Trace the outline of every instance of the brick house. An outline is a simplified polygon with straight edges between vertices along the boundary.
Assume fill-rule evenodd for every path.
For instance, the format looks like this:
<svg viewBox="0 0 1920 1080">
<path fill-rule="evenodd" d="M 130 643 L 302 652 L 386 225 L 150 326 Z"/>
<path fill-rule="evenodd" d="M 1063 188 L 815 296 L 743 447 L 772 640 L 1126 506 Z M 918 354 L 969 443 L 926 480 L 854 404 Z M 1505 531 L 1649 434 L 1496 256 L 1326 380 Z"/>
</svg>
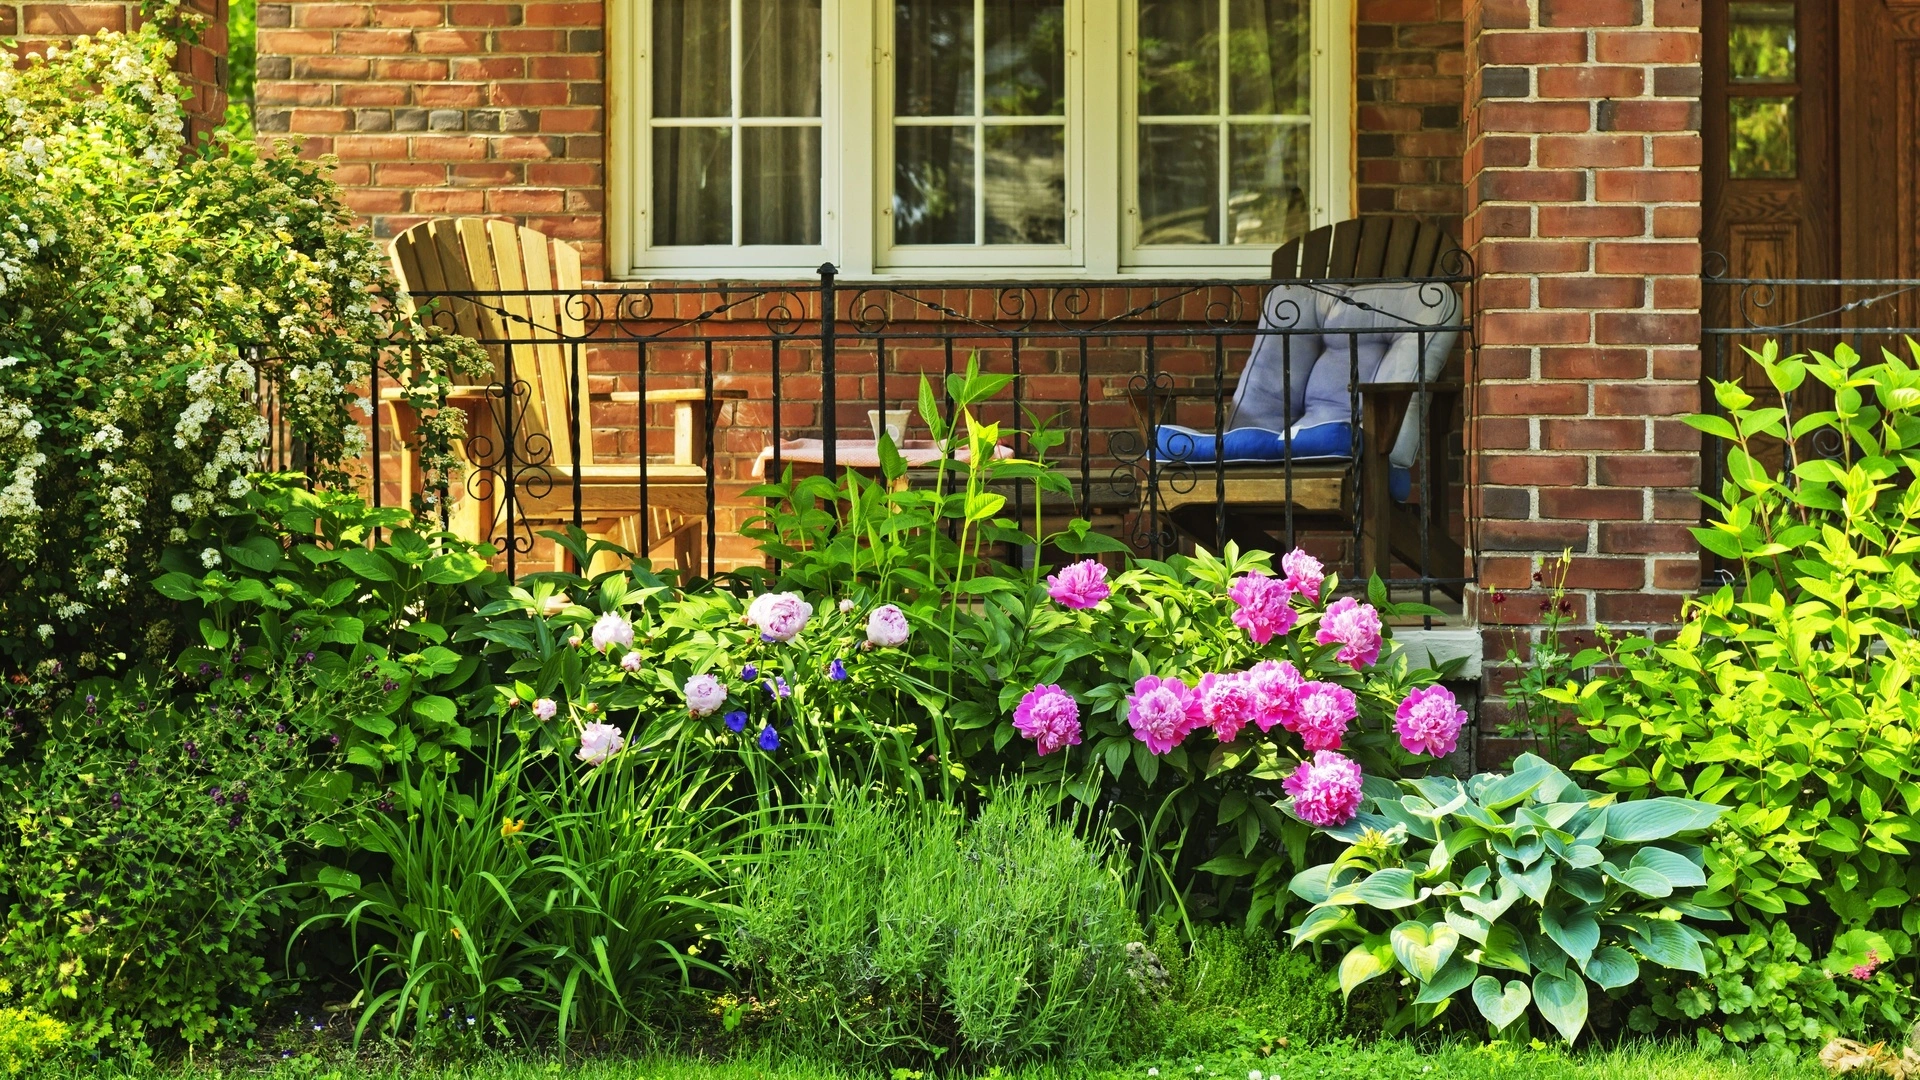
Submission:
<svg viewBox="0 0 1920 1080">
<path fill-rule="evenodd" d="M 1024 280 L 1081 282 L 1110 292 L 1144 279 L 1261 279 L 1276 244 L 1305 228 L 1366 215 L 1410 215 L 1441 225 L 1465 247 L 1475 275 L 1473 341 L 1459 428 L 1463 491 L 1443 485 L 1447 521 L 1468 546 L 1471 570 L 1457 619 L 1497 658 L 1537 609 L 1491 603 L 1495 593 L 1532 590 L 1542 560 L 1571 548 L 1570 599 L 1577 625 L 1661 626 L 1708 572 L 1689 533 L 1714 464 L 1682 417 L 1701 408 L 1704 379 L 1742 376 L 1737 327 L 1797 325 L 1820 348 L 1818 314 L 1858 295 L 1839 281 L 1920 277 L 1920 168 L 1911 90 L 1920 53 L 1920 5 L 1911 0 L 972 0 L 452 0 L 263 0 L 258 12 L 257 129 L 335 159 L 350 202 L 383 237 L 436 215 L 506 216 L 578 245 L 593 279 L 778 283 L 808 295 L 821 262 L 834 262 L 846 287 L 897 280 Z M 753 394 L 719 437 L 736 492 L 769 419 L 818 425 L 818 379 L 768 415 L 764 358 L 723 358 L 717 378 Z M 117 6 L 0 4 L 0 33 L 60 31 L 43 9 Z M 1828 280 L 1785 289 L 1757 322 L 1753 295 L 1721 282 Z M 872 398 L 874 372 L 851 377 L 844 399 Z M 910 355 L 894 368 L 893 398 L 917 370 Z M 670 371 L 687 349 L 648 359 Z"/>
</svg>

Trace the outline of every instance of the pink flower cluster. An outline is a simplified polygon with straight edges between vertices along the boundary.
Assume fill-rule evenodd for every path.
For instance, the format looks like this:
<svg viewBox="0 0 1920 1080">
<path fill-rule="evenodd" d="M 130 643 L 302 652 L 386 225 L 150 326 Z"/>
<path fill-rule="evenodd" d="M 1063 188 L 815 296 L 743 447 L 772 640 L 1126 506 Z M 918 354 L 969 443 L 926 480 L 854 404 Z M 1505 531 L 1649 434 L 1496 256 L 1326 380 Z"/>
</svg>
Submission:
<svg viewBox="0 0 1920 1080">
<path fill-rule="evenodd" d="M 1438 758 L 1455 752 L 1459 732 L 1468 719 L 1466 711 L 1459 708 L 1453 694 L 1444 687 L 1436 685 L 1412 690 L 1397 708 L 1395 728 L 1403 747 L 1411 754 L 1425 754 Z"/>
<path fill-rule="evenodd" d="M 1095 607 L 1111 595 L 1111 587 L 1106 583 L 1107 568 L 1095 560 L 1085 559 L 1062 568 L 1058 573 L 1047 578 L 1048 595 L 1056 602 L 1067 608 L 1081 610 Z"/>
<path fill-rule="evenodd" d="M 1348 726 L 1359 716 L 1355 692 L 1335 684 L 1306 681 L 1289 661 L 1264 661 L 1247 671 L 1229 674 L 1207 673 L 1190 689 L 1180 678 L 1143 677 L 1128 698 L 1128 719 L 1137 736 L 1154 754 L 1165 754 L 1192 732 L 1209 728 L 1220 742 L 1233 742 L 1249 724 L 1264 733 L 1277 726 L 1299 735 L 1307 751 L 1339 748 Z"/>
<path fill-rule="evenodd" d="M 1043 757 L 1055 750 L 1082 743 L 1077 701 L 1056 684 L 1039 684 L 1024 696 L 1014 711 L 1014 725 L 1019 734 L 1035 742 L 1037 754 Z"/>
<path fill-rule="evenodd" d="M 1359 602 L 1351 597 L 1345 597 L 1332 604 L 1322 616 L 1316 640 L 1323 645 L 1338 643 L 1342 646 L 1336 654 L 1337 659 L 1352 666 L 1356 671 L 1377 661 L 1382 645 L 1382 625 L 1378 613 L 1371 605 Z"/>
<path fill-rule="evenodd" d="M 1329 750 L 1320 750 L 1309 760 L 1303 762 L 1283 783 L 1284 790 L 1293 797 L 1292 811 L 1302 821 L 1320 828 L 1338 827 L 1352 820 L 1360 806 L 1362 794 L 1362 773 L 1357 763 Z"/>
<path fill-rule="evenodd" d="M 1276 635 L 1286 634 L 1295 624 L 1299 615 L 1291 604 L 1292 591 L 1283 580 L 1255 571 L 1239 577 L 1230 588 L 1229 597 L 1236 606 L 1231 618 L 1235 625 L 1247 631 L 1253 643 L 1264 645 Z"/>
</svg>

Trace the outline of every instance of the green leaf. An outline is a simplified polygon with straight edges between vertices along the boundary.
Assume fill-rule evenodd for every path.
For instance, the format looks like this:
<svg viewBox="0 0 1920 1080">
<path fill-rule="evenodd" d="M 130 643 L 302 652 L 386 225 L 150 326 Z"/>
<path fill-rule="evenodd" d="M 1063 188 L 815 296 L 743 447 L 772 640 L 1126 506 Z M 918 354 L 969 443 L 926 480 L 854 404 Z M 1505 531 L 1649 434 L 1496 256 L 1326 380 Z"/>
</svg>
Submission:
<svg viewBox="0 0 1920 1080">
<path fill-rule="evenodd" d="M 186 573 L 175 571 L 163 575 L 152 582 L 153 588 L 163 596 L 176 601 L 187 601 L 196 598 L 197 581 Z"/>
<path fill-rule="evenodd" d="M 1387 972 L 1388 968 L 1381 953 L 1389 948 L 1383 943 L 1377 943 L 1371 946 L 1363 943 L 1352 948 L 1342 960 L 1338 970 L 1339 982 L 1344 998 L 1350 997 L 1351 992 L 1360 985 Z"/>
<path fill-rule="evenodd" d="M 430 584 L 448 585 L 462 584 L 481 576 L 489 570 L 487 562 L 477 556 L 464 552 L 450 552 L 430 558 L 424 565 L 423 579 Z"/>
<path fill-rule="evenodd" d="M 457 711 L 454 702 L 447 698 L 436 695 L 428 695 L 417 699 L 411 704 L 414 713 L 433 722 L 443 724 L 451 724 L 456 720 Z"/>
<path fill-rule="evenodd" d="M 1708 414 L 1695 414 L 1683 418 L 1685 423 L 1704 433 L 1731 441 L 1739 438 L 1733 427 L 1724 417 Z"/>
<path fill-rule="evenodd" d="M 1541 910 L 1540 921 L 1543 932 L 1566 952 L 1577 964 L 1584 965 L 1592 955 L 1599 942 L 1600 927 L 1596 918 L 1588 912 L 1564 912 L 1550 908 Z"/>
<path fill-rule="evenodd" d="M 396 579 L 388 560 L 376 552 L 358 548 L 347 548 L 340 553 L 340 561 L 359 577 L 368 580 L 382 582 L 392 582 Z"/>
<path fill-rule="evenodd" d="M 1475 980 L 1473 986 L 1473 1001 L 1482 1015 L 1495 1030 L 1505 1029 L 1521 1017 L 1532 1000 L 1532 995 L 1525 983 L 1519 980 L 1509 980 L 1503 989 L 1496 977 L 1483 975 Z"/>
<path fill-rule="evenodd" d="M 1389 936 L 1393 953 L 1405 970 L 1423 983 L 1432 980 L 1453 955 L 1461 939 L 1458 931 L 1446 924 L 1431 925 L 1411 920 L 1402 922 L 1391 931 Z"/>
<path fill-rule="evenodd" d="M 1615 944 L 1600 947 L 1583 966 L 1585 974 L 1603 989 L 1612 989 L 1628 985 L 1636 981 L 1639 975 L 1638 963 L 1629 952 Z"/>
<path fill-rule="evenodd" d="M 269 572 L 279 565 L 284 559 L 280 546 L 267 536 L 253 535 L 225 548 L 225 553 L 233 563 L 260 572 Z"/>
<path fill-rule="evenodd" d="M 373 714 L 366 714 L 353 716 L 351 720 L 354 726 L 369 732 L 382 739 L 390 737 L 396 729 L 395 722 L 384 716 Z"/>
<path fill-rule="evenodd" d="M 1318 904 L 1325 901 L 1331 892 L 1331 874 L 1334 868 L 1334 864 L 1328 863 L 1309 868 L 1293 876 L 1288 885 L 1289 891 L 1312 904 Z"/>
<path fill-rule="evenodd" d="M 1504 880 L 1512 882 L 1519 890 L 1536 904 L 1543 904 L 1552 885 L 1554 860 L 1550 857 L 1543 857 L 1531 867 L 1519 872 L 1512 871 L 1509 866 L 1503 864 L 1501 872 Z"/>
<path fill-rule="evenodd" d="M 1570 1044 L 1576 1039 L 1586 1022 L 1588 1015 L 1588 992 L 1584 978 L 1571 974 L 1563 978 L 1543 972 L 1535 976 L 1532 989 L 1535 1004 L 1541 1014 L 1561 1035 Z"/>
<path fill-rule="evenodd" d="M 1352 889 L 1352 895 L 1355 900 L 1380 909 L 1391 910 L 1409 906 L 1418 902 L 1415 874 L 1410 870 L 1395 867 L 1376 871 Z"/>
<path fill-rule="evenodd" d="M 1420 994 L 1415 998 L 1415 1002 L 1421 1004 L 1432 1004 L 1447 1000 L 1455 993 L 1471 985 L 1479 973 L 1477 965 L 1462 956 L 1456 955 L 1429 981 L 1423 982 Z"/>
<path fill-rule="evenodd" d="M 1702 887 L 1707 883 L 1703 869 L 1680 853 L 1656 846 L 1649 846 L 1639 850 L 1630 861 L 1629 867 L 1646 867 L 1656 872 L 1674 888 Z"/>
<path fill-rule="evenodd" d="M 1705 975 L 1704 959 L 1698 942 L 1677 923 L 1658 919 L 1645 921 L 1644 928 L 1631 933 L 1631 944 L 1648 960 L 1674 970 L 1682 970 Z"/>
<path fill-rule="evenodd" d="M 1477 801 L 1487 810 L 1498 811 L 1518 804 L 1523 801 L 1545 782 L 1558 774 L 1558 770 L 1548 766 L 1525 769 L 1502 777 L 1485 786 Z"/>
<path fill-rule="evenodd" d="M 1665 839 L 1676 834 L 1708 828 L 1727 808 L 1693 800 L 1674 797 L 1659 797 L 1651 799 L 1614 804 L 1606 809 L 1605 835 L 1609 839 L 1623 843 L 1640 843 Z"/>
<path fill-rule="evenodd" d="M 1480 950 L 1480 963 L 1486 966 L 1502 968 L 1525 974 L 1532 972 L 1524 939 L 1521 934 L 1510 925 L 1499 923 L 1490 927 L 1486 942 Z"/>
</svg>

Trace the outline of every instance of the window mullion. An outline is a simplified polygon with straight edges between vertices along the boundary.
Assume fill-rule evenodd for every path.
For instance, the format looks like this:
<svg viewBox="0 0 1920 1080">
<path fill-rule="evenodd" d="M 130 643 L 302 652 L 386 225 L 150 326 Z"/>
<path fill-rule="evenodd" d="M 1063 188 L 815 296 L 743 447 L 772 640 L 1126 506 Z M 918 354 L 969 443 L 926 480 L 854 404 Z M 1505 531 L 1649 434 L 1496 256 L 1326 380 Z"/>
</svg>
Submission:
<svg viewBox="0 0 1920 1080">
<path fill-rule="evenodd" d="M 742 60 L 742 0 L 729 0 L 731 6 L 729 22 L 730 77 L 731 209 L 731 233 L 733 245 L 739 248 L 744 240 L 742 196 L 744 189 L 743 177 L 742 94 L 743 65 Z"/>
<path fill-rule="evenodd" d="M 975 247 L 985 247 L 985 204 L 984 199 L 985 177 L 985 125 L 984 74 L 986 43 L 985 22 L 985 0 L 974 0 L 973 25 L 973 98 Z"/>
</svg>

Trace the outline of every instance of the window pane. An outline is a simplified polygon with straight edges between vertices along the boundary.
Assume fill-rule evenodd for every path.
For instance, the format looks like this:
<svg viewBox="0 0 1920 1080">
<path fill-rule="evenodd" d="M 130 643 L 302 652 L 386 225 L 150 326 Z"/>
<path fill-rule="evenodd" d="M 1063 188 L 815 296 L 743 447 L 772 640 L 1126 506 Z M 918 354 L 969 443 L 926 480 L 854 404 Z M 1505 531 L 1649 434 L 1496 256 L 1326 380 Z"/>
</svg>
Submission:
<svg viewBox="0 0 1920 1080">
<path fill-rule="evenodd" d="M 1729 173 L 1732 178 L 1791 178 L 1797 175 L 1795 98 L 1770 97 L 1729 98 Z"/>
<path fill-rule="evenodd" d="M 897 0 L 895 22 L 896 114 L 904 116 L 973 116 L 974 63 L 973 52 L 974 0 Z"/>
<path fill-rule="evenodd" d="M 1309 113 L 1311 88 L 1310 75 L 1311 47 L 1309 11 L 1305 0 L 1230 0 L 1229 66 L 1230 112 L 1242 115 L 1280 114 L 1303 115 Z"/>
<path fill-rule="evenodd" d="M 893 203 L 896 242 L 903 244 L 974 244 L 974 144 L 972 127 L 896 127 L 896 173 Z"/>
<path fill-rule="evenodd" d="M 1141 0 L 1138 28 L 1138 63 L 1139 107 L 1140 115 L 1205 115 L 1217 113 L 1219 74 L 1218 66 L 1219 6 L 1216 0 Z"/>
<path fill-rule="evenodd" d="M 706 245 L 731 243 L 731 130 L 724 128 L 655 128 L 653 134 L 653 244 L 658 245 Z"/>
<path fill-rule="evenodd" d="M 1729 35 L 1729 77 L 1735 83 L 1790 83 L 1796 81 L 1796 6 L 1790 2 L 1733 2 L 1728 5 Z"/>
<path fill-rule="evenodd" d="M 984 187 L 982 200 L 985 207 L 985 241 L 990 244 L 1059 244 L 1065 242 L 1065 168 L 1064 127 L 1050 126 L 990 126 L 985 129 Z"/>
<path fill-rule="evenodd" d="M 742 162 L 743 244 L 819 244 L 821 239 L 821 130 L 817 127 L 742 128 Z"/>
<path fill-rule="evenodd" d="M 1215 243 L 1219 242 L 1218 200 L 1218 128 L 1213 126 L 1163 125 L 1141 125 L 1139 174 L 1140 244 L 1174 244 Z"/>
<path fill-rule="evenodd" d="M 1231 185 L 1228 195 L 1228 243 L 1277 245 L 1307 231 L 1309 216 L 1310 162 L 1310 128 L 1307 124 L 1234 125 L 1230 132 L 1229 162 Z"/>
<path fill-rule="evenodd" d="M 816 117 L 820 115 L 821 0 L 742 0 L 742 116 Z M 709 0 L 719 7 L 723 0 Z"/>
<path fill-rule="evenodd" d="M 731 114 L 729 4 L 712 0 L 656 0 L 653 10 L 654 56 L 652 66 L 653 115 L 660 117 L 726 116 Z"/>
<path fill-rule="evenodd" d="M 989 115 L 1063 116 L 1065 107 L 1065 78 L 1064 5 L 1061 0 L 986 0 L 984 15 L 986 42 L 984 57 L 985 113 Z"/>
</svg>

